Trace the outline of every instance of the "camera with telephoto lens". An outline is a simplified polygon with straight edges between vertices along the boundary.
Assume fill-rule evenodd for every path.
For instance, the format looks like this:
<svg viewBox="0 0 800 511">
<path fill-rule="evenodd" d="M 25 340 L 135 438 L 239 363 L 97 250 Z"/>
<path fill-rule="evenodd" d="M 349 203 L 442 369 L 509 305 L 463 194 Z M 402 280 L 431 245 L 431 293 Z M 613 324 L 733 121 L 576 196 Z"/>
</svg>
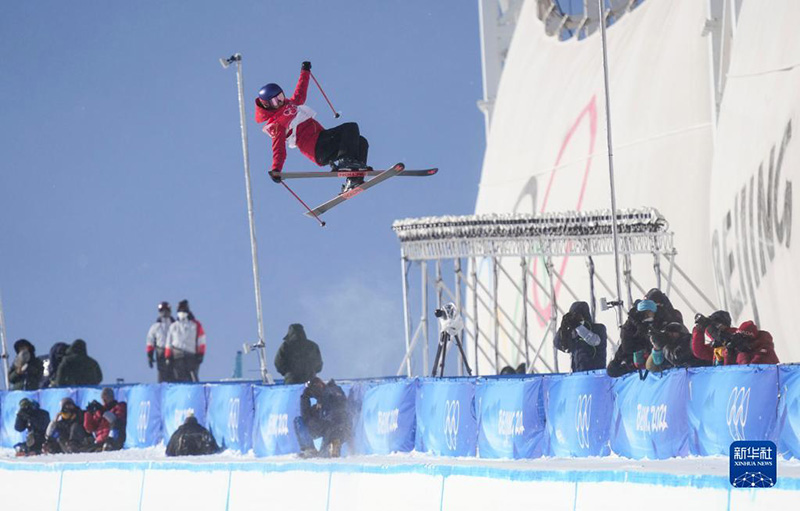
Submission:
<svg viewBox="0 0 800 511">
<path fill-rule="evenodd" d="M 102 406 L 98 401 L 94 400 L 88 404 L 86 408 L 87 412 L 93 413 L 102 409 Z"/>
</svg>

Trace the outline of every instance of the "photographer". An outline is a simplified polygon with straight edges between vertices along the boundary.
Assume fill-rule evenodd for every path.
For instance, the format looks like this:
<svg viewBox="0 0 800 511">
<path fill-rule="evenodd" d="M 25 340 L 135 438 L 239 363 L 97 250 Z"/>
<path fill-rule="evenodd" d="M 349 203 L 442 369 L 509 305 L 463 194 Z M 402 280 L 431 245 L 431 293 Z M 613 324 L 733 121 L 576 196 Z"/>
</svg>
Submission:
<svg viewBox="0 0 800 511">
<path fill-rule="evenodd" d="M 95 440 L 92 451 L 107 451 L 118 450 L 122 448 L 125 440 L 127 408 L 125 402 L 119 402 L 115 400 L 113 389 L 107 387 L 102 390 L 101 395 L 102 405 L 96 401 L 90 402 L 84 415 L 84 429 L 88 432 L 93 434 Z"/>
<path fill-rule="evenodd" d="M 691 335 L 682 323 L 672 322 L 660 328 L 650 327 L 650 341 L 653 347 L 650 355 L 647 360 L 646 365 L 647 370 L 653 372 L 659 372 L 672 367 L 695 367 L 709 365 L 706 361 L 696 358 L 692 352 L 691 345 Z"/>
<path fill-rule="evenodd" d="M 628 318 L 620 331 L 620 345 L 607 368 L 608 375 L 612 377 L 618 377 L 629 373 L 646 369 L 646 361 L 650 354 L 652 347 L 649 336 L 649 330 L 655 319 L 657 310 L 657 304 L 651 300 L 638 300 L 628 313 Z"/>
<path fill-rule="evenodd" d="M 47 428 L 50 421 L 49 413 L 39 407 L 39 403 L 24 397 L 19 403 L 19 409 L 16 415 L 14 429 L 19 432 L 28 431 L 27 436 L 25 441 L 14 445 L 17 456 L 28 456 L 41 454 Z"/>
<path fill-rule="evenodd" d="M 352 427 L 347 398 L 342 389 L 331 379 L 326 385 L 319 377 L 315 377 L 307 383 L 301 397 L 301 416 L 294 419 L 295 430 L 301 450 L 300 457 L 340 457 L 342 444 L 347 441 L 350 437 Z M 322 436 L 322 445 L 320 451 L 316 450 L 313 440 Z M 316 403 L 311 403 L 312 398 Z"/>
<path fill-rule="evenodd" d="M 568 313 L 563 316 L 560 328 L 554 338 L 555 347 L 559 350 L 571 354 L 571 372 L 586 371 L 605 368 L 606 362 L 607 336 L 605 325 L 593 323 L 589 306 L 586 302 L 579 301 L 572 304 Z"/>
<path fill-rule="evenodd" d="M 747 321 L 742 323 L 735 333 L 731 335 L 731 341 L 725 346 L 729 351 L 734 350 L 736 353 L 736 363 L 739 365 L 756 364 L 778 364 L 779 360 L 774 348 L 772 336 L 766 331 L 759 330 L 753 321 Z"/>
<path fill-rule="evenodd" d="M 39 388 L 40 382 L 43 372 L 43 364 L 42 360 L 36 357 L 35 348 L 27 339 L 19 339 L 14 344 L 14 348 L 16 356 L 8 374 L 9 382 L 11 386 L 9 390 L 35 390 Z"/>
<path fill-rule="evenodd" d="M 707 317 L 699 313 L 695 315 L 695 325 L 692 332 L 692 351 L 697 358 L 710 362 L 714 365 L 736 365 L 736 356 L 733 351 L 729 353 L 725 346 L 730 339 L 731 334 L 735 333 L 736 329 L 731 327 L 731 318 L 729 312 L 718 310 Z"/>
<path fill-rule="evenodd" d="M 169 440 L 166 450 L 166 456 L 189 456 L 214 454 L 221 451 L 212 433 L 201 425 L 193 414 L 189 414 L 182 425 L 175 431 Z"/>
<path fill-rule="evenodd" d="M 91 437 L 85 430 L 83 426 L 84 413 L 74 402 L 71 398 L 64 398 L 61 402 L 61 410 L 47 428 L 44 450 L 48 454 L 84 452 L 91 444 Z"/>
</svg>

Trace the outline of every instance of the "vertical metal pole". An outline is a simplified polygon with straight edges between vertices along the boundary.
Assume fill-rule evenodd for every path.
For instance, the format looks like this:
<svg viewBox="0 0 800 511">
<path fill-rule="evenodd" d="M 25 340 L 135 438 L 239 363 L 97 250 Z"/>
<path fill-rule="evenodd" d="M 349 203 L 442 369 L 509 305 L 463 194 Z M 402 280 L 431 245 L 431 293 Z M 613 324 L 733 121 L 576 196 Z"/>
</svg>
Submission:
<svg viewBox="0 0 800 511">
<path fill-rule="evenodd" d="M 0 356 L 2 360 L 4 375 L 5 390 L 10 390 L 9 376 L 8 357 L 6 338 L 6 327 L 1 294 L 0 297 L 0 350 L 2 350 Z"/>
<path fill-rule="evenodd" d="M 633 306 L 632 288 L 631 273 L 631 264 L 630 255 L 626 254 L 623 258 L 624 268 L 623 272 L 624 276 L 629 308 Z"/>
<path fill-rule="evenodd" d="M 474 340 L 474 364 L 475 376 L 479 376 L 479 333 L 478 310 L 478 300 L 477 291 L 478 287 L 477 274 L 477 261 L 473 256 L 470 260 L 472 286 L 472 303 L 473 307 L 472 314 L 474 326 L 473 338 Z"/>
<path fill-rule="evenodd" d="M 523 324 L 522 328 L 523 334 L 523 339 L 525 350 L 526 374 L 530 367 L 529 341 L 528 332 L 528 311 L 527 298 L 528 294 L 527 283 L 527 259 L 523 255 L 520 259 L 520 263 L 522 274 L 522 284 L 521 288 L 522 296 L 522 318 Z"/>
<path fill-rule="evenodd" d="M 612 133 L 611 128 L 611 111 L 609 87 L 609 75 L 607 57 L 606 24 L 606 20 L 603 7 L 604 0 L 598 0 L 602 41 L 605 99 L 608 155 L 610 192 L 612 213 L 612 230 L 614 250 L 614 259 L 615 265 L 617 301 L 621 300 L 622 293 L 621 288 L 621 276 L 619 258 L 619 242 L 618 237 L 617 212 L 614 177 Z M 616 306 L 618 326 L 622 326 L 623 319 L 621 306 Z"/>
<path fill-rule="evenodd" d="M 590 296 L 590 306 L 592 318 L 594 322 L 596 319 L 596 307 L 595 278 L 595 268 L 592 256 L 587 256 L 587 265 L 589 272 Z"/>
<path fill-rule="evenodd" d="M 454 262 L 455 274 L 455 305 L 460 315 L 461 313 L 462 304 L 461 285 L 461 274 L 462 276 L 461 262 L 461 258 L 456 258 Z M 458 355 L 461 361 L 458 365 L 458 375 L 463 376 L 464 357 L 462 350 L 458 350 Z"/>
<path fill-rule="evenodd" d="M 545 265 L 549 279 L 549 284 L 551 303 L 551 312 L 550 325 L 551 333 L 554 340 L 557 333 L 558 309 L 555 290 L 553 274 L 554 270 L 551 257 L 548 256 L 545 261 Z M 558 351 L 553 346 L 554 364 L 554 368 L 557 373 L 558 371 Z"/>
<path fill-rule="evenodd" d="M 654 271 L 656 278 L 656 287 L 661 290 L 662 281 L 661 277 L 660 260 L 660 256 L 658 252 L 653 252 L 654 261 L 653 265 Z"/>
<path fill-rule="evenodd" d="M 493 337 L 494 347 L 495 369 L 495 374 L 499 374 L 501 368 L 499 366 L 499 319 L 498 288 L 498 264 L 497 257 L 492 257 L 493 283 L 492 293 L 493 307 Z"/>
<path fill-rule="evenodd" d="M 408 272 L 409 266 L 404 254 L 401 259 L 402 283 L 404 320 L 405 334 L 405 344 L 407 356 L 406 365 L 406 371 L 409 378 L 412 376 L 411 367 L 410 340 L 411 322 L 409 313 L 408 298 Z"/>
<path fill-rule="evenodd" d="M 435 267 L 436 277 L 437 303 L 437 308 L 442 308 L 442 294 L 443 296 L 442 287 L 442 277 L 441 260 L 437 258 Z"/>
<path fill-rule="evenodd" d="M 427 261 L 420 262 L 422 275 L 421 280 L 422 303 L 421 326 L 424 338 L 423 354 L 422 358 L 423 364 L 423 368 L 422 375 L 429 375 L 429 343 L 428 320 L 427 266 Z"/>
<path fill-rule="evenodd" d="M 262 347 L 258 350 L 261 369 L 262 381 L 272 385 L 273 381 L 268 369 L 265 348 L 265 338 L 263 321 L 258 254 L 251 185 L 248 142 L 246 125 L 243 82 L 242 57 L 240 53 L 234 56 L 237 66 L 237 75 L 240 122 L 245 178 L 251 249 L 252 266 L 255 294 L 259 341 L 258 344 Z"/>
</svg>

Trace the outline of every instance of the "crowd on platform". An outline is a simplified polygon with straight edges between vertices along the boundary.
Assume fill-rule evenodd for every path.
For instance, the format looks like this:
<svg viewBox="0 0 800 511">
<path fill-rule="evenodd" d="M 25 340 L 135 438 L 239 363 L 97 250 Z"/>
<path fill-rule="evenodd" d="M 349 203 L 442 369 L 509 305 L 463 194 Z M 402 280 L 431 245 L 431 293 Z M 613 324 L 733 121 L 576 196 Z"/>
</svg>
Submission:
<svg viewBox="0 0 800 511">
<path fill-rule="evenodd" d="M 636 300 L 620 330 L 620 343 L 611 361 L 606 365 L 607 334 L 605 326 L 594 322 L 587 302 L 574 302 L 563 318 L 553 341 L 556 348 L 571 355 L 571 368 L 572 372 L 606 369 L 609 376 L 616 377 L 638 371 L 643 378 L 649 372 L 657 372 L 674 367 L 696 367 L 722 365 L 767 364 L 779 363 L 771 335 L 757 326 L 753 321 L 745 321 L 737 327 L 733 326 L 730 314 L 722 309 L 707 316 L 697 313 L 691 332 L 686 326 L 681 312 L 674 308 L 668 297 L 658 289 L 652 289 L 642 299 Z"/>
</svg>

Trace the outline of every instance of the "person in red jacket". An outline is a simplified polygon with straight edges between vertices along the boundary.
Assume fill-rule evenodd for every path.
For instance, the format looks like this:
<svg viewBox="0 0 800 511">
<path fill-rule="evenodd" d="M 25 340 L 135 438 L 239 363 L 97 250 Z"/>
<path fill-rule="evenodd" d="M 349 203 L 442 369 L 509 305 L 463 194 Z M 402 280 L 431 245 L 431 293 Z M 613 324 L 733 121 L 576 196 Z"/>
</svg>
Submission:
<svg viewBox="0 0 800 511">
<path fill-rule="evenodd" d="M 90 402 L 84 415 L 84 429 L 94 436 L 94 451 L 110 451 L 122 449 L 125 439 L 127 412 L 126 402 L 119 402 L 115 400 L 113 389 L 106 387 L 101 392 L 102 405 L 96 401 Z"/>
<path fill-rule="evenodd" d="M 750 364 L 778 364 L 779 360 L 774 348 L 772 336 L 766 331 L 759 330 L 753 321 L 746 321 L 739 326 L 737 332 L 733 336 L 732 343 L 737 352 L 736 359 L 737 364 L 741 365 Z"/>
<path fill-rule="evenodd" d="M 311 63 L 307 61 L 302 63 L 300 77 L 292 97 L 287 99 L 281 87 L 274 83 L 270 83 L 261 88 L 255 101 L 256 106 L 255 119 L 257 123 L 266 123 L 262 130 L 272 138 L 272 172 L 281 172 L 286 159 L 286 145 L 292 148 L 298 148 L 302 154 L 320 166 L 331 165 L 333 170 L 346 169 L 367 169 L 368 142 L 360 133 L 358 124 L 351 122 L 329 129 L 324 129 L 321 124 L 314 119 L 316 113 L 305 104 L 310 77 Z M 342 189 L 343 192 L 363 183 L 363 177 L 348 178 Z M 280 176 L 272 176 L 273 181 L 277 183 L 281 181 Z"/>
<path fill-rule="evenodd" d="M 737 330 L 730 325 L 732 321 L 729 312 L 720 309 L 707 317 L 699 313 L 695 315 L 695 324 L 692 334 L 692 351 L 697 358 L 711 362 L 715 365 L 736 365 L 736 356 L 733 351 L 729 353 L 726 347 L 726 340 Z"/>
</svg>

